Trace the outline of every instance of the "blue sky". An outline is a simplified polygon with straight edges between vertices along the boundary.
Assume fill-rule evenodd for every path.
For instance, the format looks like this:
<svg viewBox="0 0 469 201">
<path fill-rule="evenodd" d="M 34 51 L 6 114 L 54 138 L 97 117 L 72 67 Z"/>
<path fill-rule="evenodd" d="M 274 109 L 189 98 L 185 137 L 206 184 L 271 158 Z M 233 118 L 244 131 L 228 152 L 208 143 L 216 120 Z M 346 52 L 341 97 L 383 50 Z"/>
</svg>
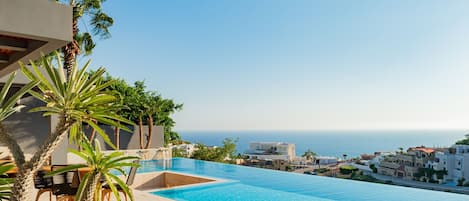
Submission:
<svg viewBox="0 0 469 201">
<path fill-rule="evenodd" d="M 174 0 L 170 1 L 146 1 L 135 3 L 128 1 L 109 1 L 104 4 L 106 12 L 114 18 L 115 24 L 111 30 L 112 38 L 99 41 L 96 49 L 91 58 L 94 66 L 104 65 L 111 74 L 131 82 L 144 79 L 151 90 L 156 90 L 165 96 L 184 103 L 184 110 L 175 115 L 178 130 L 264 130 L 381 129 L 465 129 L 469 127 L 469 22 L 468 1 L 406 1 L 378 1 L 248 0 L 230 1 L 208 0 L 191 1 Z"/>
</svg>

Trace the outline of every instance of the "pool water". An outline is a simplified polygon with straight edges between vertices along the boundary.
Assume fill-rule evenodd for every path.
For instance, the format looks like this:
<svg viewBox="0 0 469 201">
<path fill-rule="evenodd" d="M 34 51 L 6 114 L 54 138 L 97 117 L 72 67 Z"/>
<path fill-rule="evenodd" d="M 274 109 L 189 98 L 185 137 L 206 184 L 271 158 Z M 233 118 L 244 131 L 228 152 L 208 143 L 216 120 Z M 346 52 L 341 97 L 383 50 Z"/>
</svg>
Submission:
<svg viewBox="0 0 469 201">
<path fill-rule="evenodd" d="M 330 201 L 334 200 L 347 201 L 465 201 L 469 200 L 469 196 L 465 195 L 435 191 L 356 181 L 300 174 L 218 163 L 203 161 L 181 158 L 176 158 L 169 160 L 162 160 L 146 161 L 142 162 L 142 167 L 138 169 L 138 172 L 151 172 L 165 170 L 228 180 L 227 182 L 212 184 L 203 184 L 199 185 L 152 192 L 154 194 L 180 201 L 210 201 L 214 200 L 233 201 L 268 201 L 272 200 L 303 201 L 307 200 L 316 201 Z"/>
</svg>

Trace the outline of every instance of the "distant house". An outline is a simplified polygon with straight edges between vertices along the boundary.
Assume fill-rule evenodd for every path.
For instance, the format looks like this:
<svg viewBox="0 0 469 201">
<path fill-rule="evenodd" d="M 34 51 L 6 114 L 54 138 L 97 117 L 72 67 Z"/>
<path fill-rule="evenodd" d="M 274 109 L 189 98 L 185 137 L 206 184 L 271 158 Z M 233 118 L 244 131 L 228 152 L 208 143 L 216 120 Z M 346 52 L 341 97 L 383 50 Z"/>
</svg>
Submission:
<svg viewBox="0 0 469 201">
<path fill-rule="evenodd" d="M 324 165 L 336 164 L 338 163 L 338 159 L 337 157 L 321 156 L 316 156 L 315 159 L 315 164 Z"/>
<path fill-rule="evenodd" d="M 432 164 L 434 169 L 439 170 L 446 170 L 447 174 L 444 178 L 445 181 L 456 181 L 459 179 L 463 178 L 467 181 L 469 181 L 469 145 L 454 145 L 448 149 L 443 152 L 437 152 L 436 157 L 435 163 Z"/>
<path fill-rule="evenodd" d="M 269 160 L 284 160 L 289 161 L 294 160 L 296 156 L 295 151 L 295 144 L 286 143 L 282 142 L 251 142 L 249 145 L 249 150 L 246 151 L 245 155 L 249 157 L 250 159 Z"/>
<path fill-rule="evenodd" d="M 379 162 L 377 169 L 379 174 L 381 174 L 401 178 L 411 180 L 415 178 L 415 174 L 419 172 L 420 168 L 433 168 L 428 165 L 432 163 L 435 159 L 435 155 L 436 151 L 441 149 L 429 148 L 422 146 L 419 147 L 413 147 L 409 148 L 406 152 L 399 152 L 394 155 L 389 155 L 385 156 L 383 160 Z"/>
</svg>

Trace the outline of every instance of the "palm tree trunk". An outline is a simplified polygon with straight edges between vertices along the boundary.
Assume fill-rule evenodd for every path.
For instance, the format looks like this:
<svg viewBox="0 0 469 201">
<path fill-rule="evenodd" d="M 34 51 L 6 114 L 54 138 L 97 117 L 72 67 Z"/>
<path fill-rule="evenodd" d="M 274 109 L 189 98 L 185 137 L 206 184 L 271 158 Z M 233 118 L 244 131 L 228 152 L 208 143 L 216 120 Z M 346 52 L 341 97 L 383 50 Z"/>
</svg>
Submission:
<svg viewBox="0 0 469 201">
<path fill-rule="evenodd" d="M 152 136 L 153 120 L 152 116 L 150 114 L 147 120 L 148 122 L 147 121 L 148 129 L 148 134 L 147 141 L 145 147 L 145 149 L 148 149 L 151 143 Z"/>
<path fill-rule="evenodd" d="M 25 157 L 23 152 L 17 141 L 13 139 L 13 137 L 9 134 L 7 130 L 3 125 L 4 124 L 0 123 L 0 143 L 6 145 L 10 151 L 13 157 L 15 164 L 18 168 L 22 168 L 25 162 Z"/>
<path fill-rule="evenodd" d="M 71 73 L 72 69 L 72 68 L 76 61 L 76 55 L 80 53 L 80 48 L 74 38 L 76 38 L 75 37 L 79 31 L 78 26 L 78 19 L 75 17 L 73 17 L 72 25 L 72 29 L 73 37 L 72 35 L 73 40 L 65 46 L 62 49 L 63 54 L 64 58 L 63 64 L 63 68 L 66 69 L 67 77 L 68 79 Z M 76 16 L 75 12 L 79 12 L 76 6 L 74 4 L 72 0 L 71 3 L 73 7 L 73 15 Z"/>
<path fill-rule="evenodd" d="M 61 117 L 59 122 L 56 127 L 54 132 L 48 137 L 38 152 L 36 152 L 34 156 L 20 168 L 17 170 L 19 171 L 12 188 L 11 201 L 27 201 L 31 200 L 30 194 L 33 189 L 33 182 L 34 176 L 42 167 L 45 164 L 52 153 L 59 145 L 63 140 L 73 122 L 66 121 L 65 118 Z"/>
<path fill-rule="evenodd" d="M 95 200 L 95 196 L 101 196 L 99 195 L 95 195 L 96 189 L 101 176 L 102 175 L 98 172 L 92 172 L 90 175 L 88 180 L 86 184 L 85 185 L 84 193 L 82 197 L 79 201 L 91 201 Z M 98 193 L 100 193 L 99 191 Z"/>
</svg>

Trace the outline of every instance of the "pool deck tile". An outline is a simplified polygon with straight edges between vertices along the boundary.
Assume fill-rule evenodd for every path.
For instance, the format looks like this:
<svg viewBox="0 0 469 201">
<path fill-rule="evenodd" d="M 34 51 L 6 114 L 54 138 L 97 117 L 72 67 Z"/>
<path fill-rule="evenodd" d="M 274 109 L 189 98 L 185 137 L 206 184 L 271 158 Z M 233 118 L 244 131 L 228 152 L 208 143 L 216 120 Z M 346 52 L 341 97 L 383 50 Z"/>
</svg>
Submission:
<svg viewBox="0 0 469 201">
<path fill-rule="evenodd" d="M 147 192 L 135 190 L 133 190 L 135 199 L 137 201 L 174 201 L 174 200 L 151 194 Z M 39 200 L 40 201 L 49 201 L 49 196 L 47 193 L 43 193 Z M 32 198 L 35 198 L 37 191 L 36 189 L 32 192 L 33 194 Z M 117 201 L 114 196 L 111 196 L 111 200 L 113 201 Z M 56 201 L 55 196 L 53 196 L 52 199 L 52 201 Z"/>
</svg>

